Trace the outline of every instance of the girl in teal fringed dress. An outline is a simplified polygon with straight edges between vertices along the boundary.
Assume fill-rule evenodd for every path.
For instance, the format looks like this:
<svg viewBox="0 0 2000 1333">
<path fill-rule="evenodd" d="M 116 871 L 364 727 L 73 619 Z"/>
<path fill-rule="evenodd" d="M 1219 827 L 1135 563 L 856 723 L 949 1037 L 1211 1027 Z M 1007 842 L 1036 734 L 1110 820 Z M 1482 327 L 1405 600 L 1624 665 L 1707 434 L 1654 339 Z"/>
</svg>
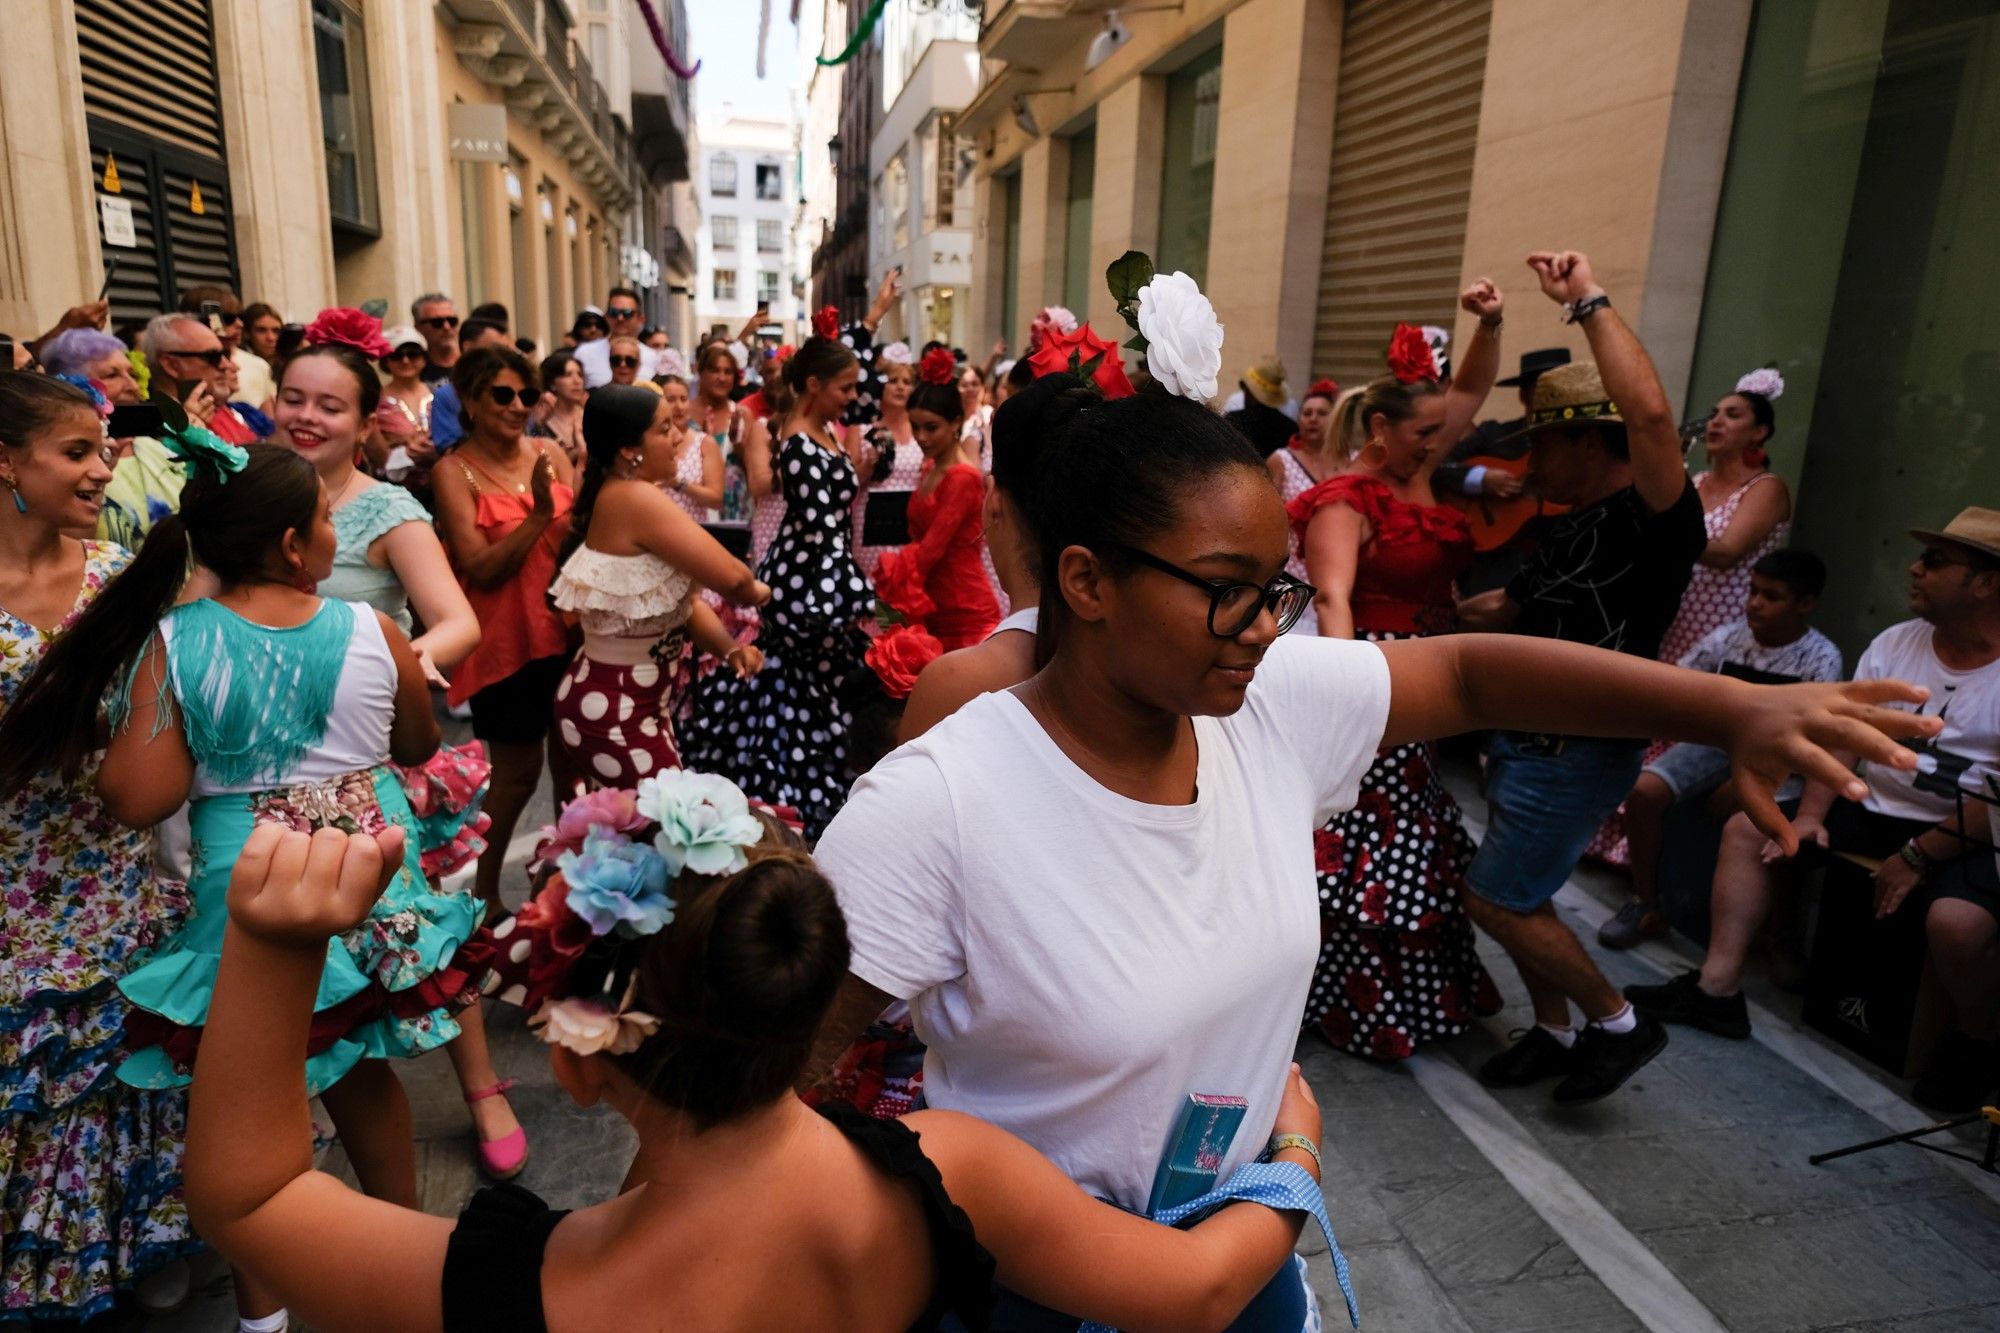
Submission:
<svg viewBox="0 0 2000 1333">
<path fill-rule="evenodd" d="M 134 828 L 153 825 L 191 797 L 193 911 L 181 930 L 119 981 L 132 1010 L 120 1079 L 136 1088 L 174 1088 L 188 1082 L 222 949 L 227 884 L 237 852 L 256 823 L 375 832 L 397 823 L 406 831 L 406 863 L 367 921 L 327 945 L 306 1056 L 307 1087 L 322 1098 L 365 1190 L 408 1207 L 417 1203 L 409 1108 L 388 1059 L 417 1056 L 459 1035 L 452 1014 L 476 996 L 476 980 L 452 964 L 477 921 L 471 898 L 433 893 L 422 872 L 415 819 L 390 764 L 421 765 L 437 747 L 438 733 L 420 663 L 395 625 L 364 604 L 327 600 L 305 590 L 327 575 L 337 544 L 324 488 L 311 465 L 288 449 L 259 445 L 238 449 L 192 428 L 175 441 L 192 468 L 179 515 L 157 524 L 139 555 L 46 657 L 0 728 L 0 745 L 63 767 L 94 743 L 94 703 L 114 680 L 113 733 L 98 773 L 98 793 L 112 815 Z M 221 582 L 217 596 L 169 607 L 183 584 L 189 550 Z M 271 1314 L 253 1294 L 247 1302 L 239 1278 L 239 1303 L 248 1317 Z"/>
</svg>

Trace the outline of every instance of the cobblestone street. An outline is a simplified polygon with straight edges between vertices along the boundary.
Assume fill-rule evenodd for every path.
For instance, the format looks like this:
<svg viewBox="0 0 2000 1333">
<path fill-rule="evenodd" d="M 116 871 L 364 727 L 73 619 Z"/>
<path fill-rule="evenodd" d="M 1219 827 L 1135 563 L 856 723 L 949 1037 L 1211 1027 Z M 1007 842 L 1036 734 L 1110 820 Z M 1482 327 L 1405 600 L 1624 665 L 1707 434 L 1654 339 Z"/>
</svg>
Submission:
<svg viewBox="0 0 2000 1333">
<path fill-rule="evenodd" d="M 1667 1051 L 1617 1096 L 1582 1110 L 1558 1111 L 1541 1089 L 1491 1094 L 1469 1072 L 1528 1018 L 1503 958 L 1487 959 L 1512 1004 L 1470 1034 L 1394 1068 L 1341 1057 L 1312 1036 L 1300 1042 L 1300 1059 L 1325 1111 L 1326 1194 L 1370 1333 L 1713 1333 L 1968 1333 L 2000 1327 L 2000 1179 L 1913 1148 L 1895 1147 L 1813 1168 L 1808 1154 L 1928 1123 L 1931 1117 L 1843 1051 L 1797 1025 L 1798 999 L 1767 988 L 1753 991 L 1754 1039 L 1740 1043 L 1676 1028 Z M 612 1112 L 578 1110 L 550 1081 L 542 1046 L 504 1006 L 489 1023 L 498 1067 L 522 1081 L 512 1098 L 535 1148 L 522 1182 L 561 1208 L 605 1198 L 623 1177 L 631 1136 Z M 454 1214 L 480 1184 L 449 1064 L 440 1054 L 404 1070 L 415 1113 L 424 1208 Z M 229 1333 L 235 1322 L 226 1279 L 213 1278 L 189 1310 L 145 1325 L 150 1333 Z M 1585 870 L 1557 900 L 1579 935 L 1590 940 L 1615 901 L 1616 880 Z M 1686 963 L 1671 939 L 1619 955 L 1594 950 L 1614 983 L 1655 981 Z M 1331 1330 L 1341 1301 L 1320 1241 L 1304 1242 Z M 529 833 L 550 816 L 543 792 L 521 823 Z M 532 840 L 517 837 L 514 885 Z M 1475 833 L 1480 803 L 1459 791 Z"/>
</svg>

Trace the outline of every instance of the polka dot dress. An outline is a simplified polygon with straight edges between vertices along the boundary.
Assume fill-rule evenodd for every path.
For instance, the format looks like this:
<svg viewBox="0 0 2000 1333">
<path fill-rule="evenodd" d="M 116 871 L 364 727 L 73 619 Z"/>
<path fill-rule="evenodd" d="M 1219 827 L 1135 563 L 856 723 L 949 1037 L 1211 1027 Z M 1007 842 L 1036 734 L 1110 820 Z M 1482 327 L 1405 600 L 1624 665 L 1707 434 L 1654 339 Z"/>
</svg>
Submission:
<svg viewBox="0 0 2000 1333">
<path fill-rule="evenodd" d="M 1457 896 L 1476 846 L 1464 829 L 1458 808 L 1438 777 L 1435 745 L 1423 742 L 1383 751 L 1365 776 L 1356 806 L 1314 833 L 1315 859 L 1322 914 L 1322 944 L 1304 1018 L 1344 1052 L 1377 1060 L 1401 1060 L 1422 1044 L 1464 1032 L 1475 1016 L 1499 1011 L 1500 995 L 1477 957 L 1473 933 Z M 1366 632 L 1372 641 L 1410 636 Z"/>
<path fill-rule="evenodd" d="M 672 718 L 686 677 L 680 669 L 688 642 L 687 622 L 696 590 L 690 576 L 650 554 L 608 555 L 584 545 L 572 554 L 550 587 L 554 606 L 577 616 L 585 639 L 556 690 L 553 713 L 557 737 L 574 772 L 592 787 L 633 787 L 642 778 L 680 765 Z"/>
<path fill-rule="evenodd" d="M 851 509 L 858 486 L 850 462 L 801 433 L 786 438 L 774 452 L 774 466 L 786 503 L 784 522 L 758 570 L 774 595 L 763 611 L 759 645 L 767 657 L 763 671 L 746 682 L 719 671 L 699 683 L 682 730 L 682 750 L 687 766 L 728 776 L 753 798 L 798 811 L 809 838 L 816 838 L 846 798 L 846 716 L 836 697 L 841 679 L 861 667 L 867 638 L 858 623 L 873 611 L 873 593 L 851 554 Z"/>
</svg>

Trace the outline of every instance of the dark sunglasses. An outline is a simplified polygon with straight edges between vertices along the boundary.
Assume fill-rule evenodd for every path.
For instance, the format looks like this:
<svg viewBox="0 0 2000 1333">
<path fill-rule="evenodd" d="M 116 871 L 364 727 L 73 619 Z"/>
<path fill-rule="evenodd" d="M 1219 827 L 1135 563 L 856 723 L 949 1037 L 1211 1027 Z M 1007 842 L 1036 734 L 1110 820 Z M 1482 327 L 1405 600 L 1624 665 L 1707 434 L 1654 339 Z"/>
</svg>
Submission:
<svg viewBox="0 0 2000 1333">
<path fill-rule="evenodd" d="M 217 348 L 204 351 L 177 351 L 162 353 L 166 355 L 196 359 L 203 361 L 212 368 L 220 368 L 227 354 L 223 349 Z"/>
<path fill-rule="evenodd" d="M 517 390 L 509 386 L 489 386 L 487 393 L 493 402 L 503 408 L 511 407 L 518 398 L 522 407 L 531 409 L 542 396 L 542 391 L 536 387 Z"/>
<path fill-rule="evenodd" d="M 426 353 L 426 348 L 409 344 L 404 344 L 393 349 L 385 359 L 395 359 L 424 357 Z"/>
<path fill-rule="evenodd" d="M 636 307 L 625 308 L 617 307 L 608 307 L 605 313 L 607 317 L 615 319 L 626 319 L 639 317 L 641 311 Z"/>
<path fill-rule="evenodd" d="M 1274 615 L 1279 634 L 1289 631 L 1315 599 L 1315 587 L 1281 572 L 1267 586 L 1243 581 L 1204 578 L 1136 548 L 1119 543 L 1109 543 L 1133 560 L 1205 591 L 1209 596 L 1207 630 L 1216 638 L 1233 639 L 1250 629 L 1266 608 Z"/>
<path fill-rule="evenodd" d="M 446 316 L 429 317 L 416 321 L 420 326 L 439 329 L 452 329 L 458 327 L 459 319 L 455 314 Z"/>
<path fill-rule="evenodd" d="M 609 356 L 609 364 L 612 368 L 621 369 L 629 368 L 636 369 L 640 364 L 640 360 L 637 356 L 621 355 Z"/>
</svg>

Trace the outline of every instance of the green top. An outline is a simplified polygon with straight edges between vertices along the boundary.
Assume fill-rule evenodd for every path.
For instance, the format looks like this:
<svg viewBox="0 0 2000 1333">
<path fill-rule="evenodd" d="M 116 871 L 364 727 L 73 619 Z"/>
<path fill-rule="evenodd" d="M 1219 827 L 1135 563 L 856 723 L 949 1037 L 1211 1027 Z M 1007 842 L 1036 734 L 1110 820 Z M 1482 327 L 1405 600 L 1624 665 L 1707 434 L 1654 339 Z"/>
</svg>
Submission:
<svg viewBox="0 0 2000 1333">
<path fill-rule="evenodd" d="M 429 514 L 407 489 L 395 484 L 375 484 L 331 514 L 338 541 L 332 572 L 317 588 L 321 596 L 333 599 L 364 602 L 390 618 L 408 636 L 413 625 L 406 592 L 392 567 L 371 565 L 366 557 L 370 546 L 379 538 L 404 522 L 432 522 Z"/>
</svg>

